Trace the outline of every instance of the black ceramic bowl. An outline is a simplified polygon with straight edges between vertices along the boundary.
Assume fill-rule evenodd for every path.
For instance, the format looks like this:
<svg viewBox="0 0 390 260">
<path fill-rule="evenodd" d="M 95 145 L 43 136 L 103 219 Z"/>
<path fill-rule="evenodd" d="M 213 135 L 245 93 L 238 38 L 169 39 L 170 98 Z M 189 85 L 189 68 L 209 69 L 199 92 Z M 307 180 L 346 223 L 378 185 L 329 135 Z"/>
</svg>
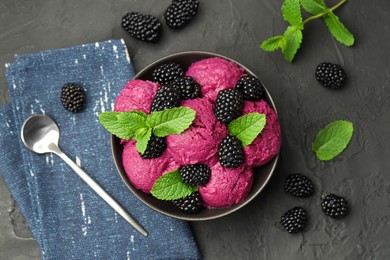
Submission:
<svg viewBox="0 0 390 260">
<path fill-rule="evenodd" d="M 120 143 L 120 139 L 112 135 L 111 137 L 112 151 L 115 163 L 121 177 L 132 193 L 144 203 L 153 209 L 163 214 L 179 219 L 190 221 L 198 221 L 214 219 L 224 216 L 236 211 L 254 199 L 264 188 L 270 179 L 278 162 L 279 156 L 277 156 L 271 160 L 268 164 L 258 168 L 254 168 L 254 181 L 251 191 L 246 199 L 241 203 L 228 208 L 216 209 L 211 209 L 203 208 L 201 212 L 197 214 L 187 214 L 174 207 L 170 202 L 158 200 L 158 199 L 135 188 L 128 179 L 122 164 L 122 157 L 123 147 Z M 182 65 L 185 70 L 193 63 L 202 59 L 213 57 L 220 57 L 234 62 L 245 69 L 246 73 L 256 76 L 243 65 L 229 58 L 217 54 L 200 51 L 188 51 L 167 56 L 154 62 L 139 72 L 133 79 L 152 80 L 152 73 L 156 67 L 162 64 L 174 61 Z M 267 90 L 266 93 L 265 100 L 276 110 L 276 109 L 273 101 Z"/>
</svg>

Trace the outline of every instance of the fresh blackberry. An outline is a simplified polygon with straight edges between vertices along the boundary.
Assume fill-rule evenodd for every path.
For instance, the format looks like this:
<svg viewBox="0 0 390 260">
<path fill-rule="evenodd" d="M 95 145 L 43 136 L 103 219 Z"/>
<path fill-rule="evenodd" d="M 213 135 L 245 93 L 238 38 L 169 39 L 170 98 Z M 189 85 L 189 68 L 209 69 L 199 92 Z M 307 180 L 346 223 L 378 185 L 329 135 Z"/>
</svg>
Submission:
<svg viewBox="0 0 390 260">
<path fill-rule="evenodd" d="M 211 175 L 211 170 L 209 166 L 204 164 L 193 164 L 191 165 L 185 165 L 180 167 L 179 170 L 182 181 L 182 182 L 186 183 L 190 185 L 204 185 L 208 183 L 210 179 Z"/>
<path fill-rule="evenodd" d="M 178 88 L 172 85 L 162 85 L 157 91 L 157 92 L 151 105 L 151 111 L 162 111 L 162 110 L 171 108 L 179 106 L 180 100 L 180 92 Z"/>
<path fill-rule="evenodd" d="M 181 199 L 175 200 L 172 201 L 175 206 L 181 210 L 189 214 L 194 214 L 200 212 L 200 211 L 202 208 L 202 203 L 203 201 L 201 196 L 199 192 L 197 191 L 188 196 Z"/>
<path fill-rule="evenodd" d="M 164 85 L 169 83 L 175 79 L 184 75 L 184 71 L 180 64 L 179 64 L 175 62 L 171 62 L 169 63 L 163 64 L 158 67 L 153 71 L 152 76 L 153 80 L 161 85 Z"/>
<path fill-rule="evenodd" d="M 244 102 L 241 92 L 234 89 L 226 89 L 219 91 L 217 96 L 214 113 L 217 119 L 218 120 L 223 123 L 229 123 L 234 119 L 240 116 L 243 110 Z"/>
<path fill-rule="evenodd" d="M 157 137 L 152 134 L 148 142 L 147 147 L 143 154 L 140 154 L 141 158 L 146 159 L 156 158 L 162 155 L 166 148 L 166 141 L 164 137 Z"/>
<path fill-rule="evenodd" d="M 294 207 L 286 212 L 286 213 L 282 215 L 281 219 L 281 223 L 286 231 L 289 233 L 297 233 L 303 230 L 306 224 L 307 220 L 307 214 L 305 210 L 303 208 L 299 207 Z"/>
<path fill-rule="evenodd" d="M 324 63 L 319 64 L 316 69 L 315 76 L 317 80 L 318 81 L 326 87 L 330 88 L 335 89 L 341 88 L 344 84 L 344 83 L 346 76 L 344 71 L 341 67 L 341 66 L 327 62 L 322 62 Z"/>
<path fill-rule="evenodd" d="M 235 137 L 230 135 L 228 135 L 228 136 L 222 139 L 219 145 L 218 150 L 218 158 L 221 165 L 222 166 L 228 168 L 232 168 L 240 166 L 244 161 L 245 157 L 244 156 L 244 152 L 242 142 Z"/>
<path fill-rule="evenodd" d="M 80 85 L 73 83 L 66 83 L 62 88 L 61 97 L 61 101 L 64 108 L 72 112 L 78 112 L 82 109 L 84 105 L 86 100 L 84 90 Z"/>
<path fill-rule="evenodd" d="M 131 12 L 122 17 L 122 27 L 133 37 L 142 41 L 155 43 L 160 39 L 162 26 L 158 19 L 151 15 L 146 15 L 136 12 Z"/>
<path fill-rule="evenodd" d="M 190 99 L 194 99 L 198 97 L 200 97 L 200 93 L 201 89 L 200 85 L 196 82 L 190 77 L 186 76 L 184 77 L 179 77 L 174 80 L 171 84 L 179 88 L 181 96 L 181 99 L 185 100 Z"/>
<path fill-rule="evenodd" d="M 186 26 L 193 18 L 197 13 L 198 11 L 199 4 L 199 0 L 173 0 L 171 4 L 172 5 L 169 5 L 164 15 L 164 17 L 168 26 L 173 29 L 180 29 Z"/>
<path fill-rule="evenodd" d="M 286 192 L 291 194 L 296 197 L 308 197 L 313 194 L 314 190 L 314 187 L 312 181 L 307 177 L 301 174 L 291 174 L 286 177 L 285 182 L 284 188 Z"/>
<path fill-rule="evenodd" d="M 243 95 L 244 99 L 249 100 L 255 101 L 260 99 L 264 96 L 265 90 L 261 82 L 258 78 L 251 76 L 245 76 L 238 80 L 236 84 L 236 89 L 241 91 Z"/>
<path fill-rule="evenodd" d="M 342 218 L 348 214 L 349 210 L 349 205 L 346 199 L 340 196 L 334 195 L 335 194 L 330 194 L 326 196 L 322 196 L 322 199 L 321 206 L 324 213 L 329 216 L 337 219 Z"/>
</svg>

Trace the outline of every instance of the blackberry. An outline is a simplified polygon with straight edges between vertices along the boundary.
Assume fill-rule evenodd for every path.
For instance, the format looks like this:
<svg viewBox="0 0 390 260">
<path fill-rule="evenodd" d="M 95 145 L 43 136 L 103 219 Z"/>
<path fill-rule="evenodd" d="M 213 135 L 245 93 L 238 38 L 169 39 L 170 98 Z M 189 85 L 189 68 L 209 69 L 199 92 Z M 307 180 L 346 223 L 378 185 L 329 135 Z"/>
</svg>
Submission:
<svg viewBox="0 0 390 260">
<path fill-rule="evenodd" d="M 291 194 L 296 197 L 308 197 L 313 194 L 314 190 L 314 187 L 312 181 L 307 177 L 301 174 L 291 174 L 286 177 L 285 182 L 284 189 L 286 192 Z"/>
<path fill-rule="evenodd" d="M 141 158 L 146 159 L 156 158 L 162 155 L 166 148 L 166 141 L 164 137 L 157 137 L 152 134 L 150 139 L 148 142 L 147 147 L 143 154 L 140 154 Z"/>
<path fill-rule="evenodd" d="M 179 106 L 180 100 L 180 92 L 178 88 L 172 85 L 163 85 L 158 89 L 153 101 L 151 105 L 151 111 L 162 111 L 162 110 L 171 108 Z"/>
<path fill-rule="evenodd" d="M 337 219 L 342 218 L 348 214 L 349 210 L 349 205 L 346 199 L 340 196 L 334 195 L 335 194 L 330 194 L 326 196 L 322 196 L 322 199 L 321 206 L 324 213 L 329 216 Z"/>
<path fill-rule="evenodd" d="M 344 84 L 345 78 L 346 78 L 344 70 L 339 65 L 330 63 L 328 62 L 323 62 L 317 66 L 315 74 L 317 81 L 324 85 L 324 86 L 329 88 L 336 89 L 341 88 Z"/>
<path fill-rule="evenodd" d="M 225 89 L 227 90 L 222 90 L 218 93 L 216 101 L 214 113 L 217 119 L 218 120 L 223 123 L 229 123 L 234 119 L 240 116 L 243 110 L 244 102 L 241 92 L 234 89 Z"/>
<path fill-rule="evenodd" d="M 169 83 L 175 79 L 184 75 L 184 71 L 180 64 L 174 62 L 170 62 L 170 63 L 163 64 L 158 67 L 153 71 L 152 76 L 153 80 L 161 85 L 164 85 Z"/>
<path fill-rule="evenodd" d="M 180 167 L 179 169 L 182 182 L 186 183 L 190 185 L 204 185 L 208 183 L 210 179 L 211 175 L 211 171 L 210 167 L 204 164 L 194 164 L 190 165 L 185 165 Z"/>
<path fill-rule="evenodd" d="M 289 233 L 297 233 L 303 230 L 306 224 L 307 220 L 307 214 L 305 210 L 303 208 L 299 207 L 294 207 L 282 215 L 281 219 L 281 223 L 286 231 Z"/>
<path fill-rule="evenodd" d="M 197 191 L 188 196 L 181 199 L 175 200 L 172 201 L 175 206 L 181 210 L 189 214 L 194 214 L 200 212 L 200 211 L 202 208 L 202 203 L 203 201 L 201 196 L 199 192 Z"/>
<path fill-rule="evenodd" d="M 122 27 L 133 37 L 137 39 L 142 41 L 155 43 L 160 39 L 162 26 L 158 19 L 151 15 L 146 15 L 136 12 L 131 12 L 122 17 Z"/>
<path fill-rule="evenodd" d="M 180 29 L 186 26 L 193 18 L 197 13 L 198 11 L 199 4 L 199 0 L 173 0 L 171 4 L 172 5 L 169 5 L 164 15 L 164 17 L 166 21 L 167 26 L 168 26 L 173 29 Z"/>
<path fill-rule="evenodd" d="M 244 99 L 249 100 L 255 101 L 260 99 L 263 97 L 265 90 L 261 82 L 258 78 L 251 76 L 245 76 L 238 80 L 236 84 L 236 89 L 241 91 L 243 95 Z"/>
<path fill-rule="evenodd" d="M 196 82 L 190 77 L 186 76 L 184 77 L 179 77 L 174 80 L 171 84 L 179 88 L 180 92 L 181 99 L 185 100 L 190 99 L 194 99 L 198 97 L 200 97 L 200 93 L 201 89 L 200 85 Z"/>
<path fill-rule="evenodd" d="M 82 109 L 84 105 L 86 100 L 84 90 L 80 85 L 73 83 L 66 83 L 62 88 L 61 97 L 61 101 L 64 108 L 72 112 L 78 112 Z"/>
<path fill-rule="evenodd" d="M 240 166 L 244 161 L 245 157 L 244 158 L 244 153 L 243 146 L 240 140 L 239 141 L 236 137 L 229 135 L 228 136 L 222 139 L 219 145 L 218 150 L 218 158 L 221 165 L 222 166 L 227 168 L 231 168 Z"/>
</svg>

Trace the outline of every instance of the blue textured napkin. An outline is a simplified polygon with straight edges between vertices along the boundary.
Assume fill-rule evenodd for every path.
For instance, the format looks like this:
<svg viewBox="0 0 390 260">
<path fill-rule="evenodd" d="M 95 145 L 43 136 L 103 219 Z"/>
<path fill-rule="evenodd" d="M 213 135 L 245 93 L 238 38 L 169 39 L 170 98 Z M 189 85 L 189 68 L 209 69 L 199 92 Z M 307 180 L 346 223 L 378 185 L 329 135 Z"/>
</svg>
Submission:
<svg viewBox="0 0 390 260">
<path fill-rule="evenodd" d="M 10 103 L 0 109 L 0 172 L 27 221 L 29 226 L 41 249 L 43 259 L 200 259 L 199 253 L 191 233 L 188 223 L 167 217 L 150 209 L 133 196 L 121 180 L 118 174 L 111 156 L 109 134 L 99 123 L 97 115 L 104 111 L 111 111 L 116 97 L 129 79 L 135 75 L 123 41 L 111 40 L 105 42 L 90 44 L 69 48 L 45 51 L 28 55 L 16 56 L 14 64 L 6 64 L 6 75 L 9 88 Z M 61 132 L 59 146 L 67 155 L 75 161 L 136 219 L 149 233 L 148 237 L 142 236 L 95 193 L 55 154 L 39 155 L 26 149 L 21 142 L 20 129 L 23 121 L 32 114 L 47 114 L 57 122 Z M 86 90 L 87 103 L 83 111 L 75 114 L 67 111 L 61 106 L 60 95 L 62 85 L 68 82 L 80 83 Z"/>
</svg>

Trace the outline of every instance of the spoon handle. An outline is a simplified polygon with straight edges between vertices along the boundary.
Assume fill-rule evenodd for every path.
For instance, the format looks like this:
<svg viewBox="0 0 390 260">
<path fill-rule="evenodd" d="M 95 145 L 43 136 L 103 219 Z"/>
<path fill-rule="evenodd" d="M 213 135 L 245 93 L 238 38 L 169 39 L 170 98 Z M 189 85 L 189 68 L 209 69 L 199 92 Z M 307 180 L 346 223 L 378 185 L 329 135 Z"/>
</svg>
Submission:
<svg viewBox="0 0 390 260">
<path fill-rule="evenodd" d="M 53 151 L 69 165 L 79 176 L 82 179 L 103 199 L 119 214 L 127 221 L 138 231 L 145 236 L 149 236 L 145 229 L 136 222 L 118 203 L 104 190 L 86 173 L 63 152 L 58 147 L 51 147 Z"/>
</svg>

